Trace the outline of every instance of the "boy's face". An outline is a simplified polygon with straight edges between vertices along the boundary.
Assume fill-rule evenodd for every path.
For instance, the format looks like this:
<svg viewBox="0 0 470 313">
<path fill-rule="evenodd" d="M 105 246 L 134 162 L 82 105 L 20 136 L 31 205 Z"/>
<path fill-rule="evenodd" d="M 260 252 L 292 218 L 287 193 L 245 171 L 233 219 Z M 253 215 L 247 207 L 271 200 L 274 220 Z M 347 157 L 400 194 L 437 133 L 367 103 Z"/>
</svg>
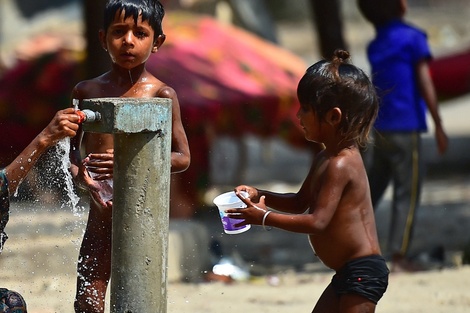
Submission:
<svg viewBox="0 0 470 313">
<path fill-rule="evenodd" d="M 110 55 L 112 62 L 126 69 L 131 69 L 146 62 L 151 53 L 155 53 L 163 42 L 164 37 L 160 36 L 154 41 L 155 32 L 147 21 L 143 21 L 140 15 L 136 24 L 134 18 L 130 16 L 124 20 L 124 10 L 121 14 L 117 13 L 115 18 L 108 28 L 106 32 L 100 31 L 100 37 L 103 47 Z"/>
</svg>

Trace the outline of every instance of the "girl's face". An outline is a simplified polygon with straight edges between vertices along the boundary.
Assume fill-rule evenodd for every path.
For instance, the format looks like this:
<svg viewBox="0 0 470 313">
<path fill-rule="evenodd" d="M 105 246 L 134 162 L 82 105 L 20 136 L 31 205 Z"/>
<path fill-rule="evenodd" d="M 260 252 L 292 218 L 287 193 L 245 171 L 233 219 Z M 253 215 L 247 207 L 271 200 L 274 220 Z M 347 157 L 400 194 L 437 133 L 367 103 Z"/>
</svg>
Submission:
<svg viewBox="0 0 470 313">
<path fill-rule="evenodd" d="M 322 143 L 321 139 L 320 124 L 318 117 L 310 106 L 300 107 L 297 113 L 297 117 L 299 120 L 300 124 L 304 131 L 305 137 L 308 141 Z"/>
<path fill-rule="evenodd" d="M 105 33 L 100 32 L 100 36 L 104 50 L 107 50 L 113 62 L 121 67 L 129 70 L 141 64 L 145 63 L 151 54 L 157 51 L 160 45 L 158 40 L 154 41 L 154 31 L 147 21 L 143 22 L 140 15 L 136 24 L 132 15 L 124 20 L 124 10 L 121 14 L 117 13 L 115 18 Z"/>
</svg>

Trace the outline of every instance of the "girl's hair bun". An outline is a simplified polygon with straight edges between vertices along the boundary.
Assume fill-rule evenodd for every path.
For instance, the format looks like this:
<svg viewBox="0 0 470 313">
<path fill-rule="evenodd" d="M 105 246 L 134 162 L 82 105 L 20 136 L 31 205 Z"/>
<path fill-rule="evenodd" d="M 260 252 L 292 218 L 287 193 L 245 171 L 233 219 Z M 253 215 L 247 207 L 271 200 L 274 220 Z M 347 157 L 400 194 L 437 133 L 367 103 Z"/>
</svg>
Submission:
<svg viewBox="0 0 470 313">
<path fill-rule="evenodd" d="M 333 61 L 338 61 L 341 63 L 349 63 L 350 59 L 350 54 L 348 51 L 340 49 L 334 50 Z"/>
</svg>

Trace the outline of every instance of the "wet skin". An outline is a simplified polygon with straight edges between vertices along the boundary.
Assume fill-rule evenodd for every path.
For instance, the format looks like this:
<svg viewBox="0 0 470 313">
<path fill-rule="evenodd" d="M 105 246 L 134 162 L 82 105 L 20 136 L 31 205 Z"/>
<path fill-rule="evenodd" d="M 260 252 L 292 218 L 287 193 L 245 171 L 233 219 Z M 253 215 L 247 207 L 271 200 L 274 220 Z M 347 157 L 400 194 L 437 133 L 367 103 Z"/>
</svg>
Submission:
<svg viewBox="0 0 470 313">
<path fill-rule="evenodd" d="M 103 48 L 107 50 L 112 61 L 112 66 L 111 70 L 96 78 L 80 82 L 73 90 L 72 97 L 79 100 L 91 98 L 114 97 L 147 98 L 156 97 L 172 99 L 171 172 L 177 172 L 183 171 L 189 166 L 190 158 L 189 147 L 184 129 L 181 122 L 180 106 L 175 91 L 152 75 L 145 69 L 145 63 L 151 54 L 157 52 L 165 39 L 164 35 L 155 37 L 154 31 L 147 21 L 142 21 L 140 16 L 136 23 L 132 16 L 125 20 L 124 13 L 116 15 L 114 22 L 110 25 L 106 32 L 100 30 L 100 38 Z M 104 298 L 110 277 L 111 259 L 111 217 L 112 201 L 104 202 L 99 195 L 100 183 L 91 179 L 86 170 L 80 154 L 80 146 L 89 158 L 90 164 L 100 176 L 100 180 L 112 177 L 112 163 L 113 134 L 84 133 L 80 130 L 78 135 L 72 141 L 71 157 L 72 165 L 71 169 L 72 175 L 79 184 L 86 187 L 90 192 L 91 197 L 89 219 L 80 252 L 80 261 L 78 266 L 79 278 L 77 282 L 77 296 L 75 305 L 77 312 L 104 312 Z"/>
</svg>

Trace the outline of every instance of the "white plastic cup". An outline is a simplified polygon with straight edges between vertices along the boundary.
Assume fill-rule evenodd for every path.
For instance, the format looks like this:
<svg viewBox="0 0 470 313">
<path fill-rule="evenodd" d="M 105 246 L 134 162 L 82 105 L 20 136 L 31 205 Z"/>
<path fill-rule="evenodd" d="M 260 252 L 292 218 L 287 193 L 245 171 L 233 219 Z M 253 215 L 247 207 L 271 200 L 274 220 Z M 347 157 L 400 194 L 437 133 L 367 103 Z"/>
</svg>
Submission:
<svg viewBox="0 0 470 313">
<path fill-rule="evenodd" d="M 213 203 L 218 207 L 219 213 L 224 230 L 225 233 L 230 234 L 237 234 L 245 232 L 251 228 L 250 224 L 244 226 L 238 227 L 233 226 L 243 221 L 244 220 L 239 219 L 235 219 L 229 218 L 225 212 L 225 210 L 234 208 L 237 209 L 246 208 L 246 204 L 234 193 L 236 192 L 230 191 L 222 194 L 213 199 Z M 244 197 L 248 197 L 248 193 L 244 192 L 241 192 Z"/>
</svg>

